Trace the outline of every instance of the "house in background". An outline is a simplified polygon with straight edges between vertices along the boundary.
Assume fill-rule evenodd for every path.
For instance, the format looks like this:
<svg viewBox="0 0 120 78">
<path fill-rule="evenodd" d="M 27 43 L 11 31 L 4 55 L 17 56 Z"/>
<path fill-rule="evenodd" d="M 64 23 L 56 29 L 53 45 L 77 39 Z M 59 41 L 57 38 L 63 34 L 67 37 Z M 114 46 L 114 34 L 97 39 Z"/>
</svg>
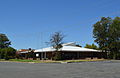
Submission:
<svg viewBox="0 0 120 78">
<path fill-rule="evenodd" d="M 107 58 L 107 53 L 105 52 L 99 51 L 101 50 L 96 50 L 92 49 L 84 48 L 78 46 L 73 42 L 70 43 L 62 44 L 62 48 L 58 51 L 61 52 L 62 55 L 61 55 L 64 60 L 75 59 L 82 59 L 91 58 L 89 59 L 98 58 L 98 59 L 105 58 L 103 59 Z M 56 50 L 52 47 L 47 47 L 49 48 L 45 48 L 39 49 L 34 51 L 35 57 L 41 59 L 52 59 L 54 52 L 56 52 Z"/>
<path fill-rule="evenodd" d="M 35 57 L 34 50 L 36 49 L 32 49 L 31 48 L 27 49 L 21 49 L 16 52 L 17 58 L 26 59 L 35 59 Z"/>
</svg>

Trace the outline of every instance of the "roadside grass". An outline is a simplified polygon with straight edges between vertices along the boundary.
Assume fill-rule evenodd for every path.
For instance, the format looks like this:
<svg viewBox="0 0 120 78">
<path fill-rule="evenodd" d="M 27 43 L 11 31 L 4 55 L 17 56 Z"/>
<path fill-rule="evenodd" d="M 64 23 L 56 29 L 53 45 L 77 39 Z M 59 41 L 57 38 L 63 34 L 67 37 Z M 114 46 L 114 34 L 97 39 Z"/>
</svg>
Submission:
<svg viewBox="0 0 120 78">
<path fill-rule="evenodd" d="M 88 62 L 101 61 L 107 61 L 109 59 L 82 59 L 78 60 L 65 60 L 62 62 L 69 62 L 67 63 L 71 62 L 69 63 L 74 62 L 72 63 L 77 62 Z"/>
<path fill-rule="evenodd" d="M 3 59 L 0 59 L 0 62 L 21 62 L 34 63 L 60 63 L 60 61 L 56 61 L 48 60 L 35 60 L 23 59 L 11 59 L 7 60 Z"/>
<path fill-rule="evenodd" d="M 109 59 L 86 59 L 72 60 L 63 60 L 59 61 L 49 60 L 35 60 L 21 59 L 11 59 L 7 60 L 3 59 L 0 59 L 0 62 L 20 62 L 33 63 L 72 63 L 83 62 L 87 62 L 100 61 L 107 61 Z"/>
</svg>

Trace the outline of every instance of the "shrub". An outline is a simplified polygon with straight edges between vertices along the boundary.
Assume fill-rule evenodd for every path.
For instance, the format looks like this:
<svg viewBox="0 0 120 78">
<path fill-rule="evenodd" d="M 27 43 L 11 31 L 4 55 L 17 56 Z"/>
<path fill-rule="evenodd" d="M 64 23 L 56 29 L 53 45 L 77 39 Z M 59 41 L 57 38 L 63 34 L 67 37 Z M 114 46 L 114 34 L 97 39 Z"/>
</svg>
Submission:
<svg viewBox="0 0 120 78">
<path fill-rule="evenodd" d="M 61 52 L 57 51 L 55 54 L 55 57 L 54 55 L 53 60 L 62 60 Z"/>
</svg>

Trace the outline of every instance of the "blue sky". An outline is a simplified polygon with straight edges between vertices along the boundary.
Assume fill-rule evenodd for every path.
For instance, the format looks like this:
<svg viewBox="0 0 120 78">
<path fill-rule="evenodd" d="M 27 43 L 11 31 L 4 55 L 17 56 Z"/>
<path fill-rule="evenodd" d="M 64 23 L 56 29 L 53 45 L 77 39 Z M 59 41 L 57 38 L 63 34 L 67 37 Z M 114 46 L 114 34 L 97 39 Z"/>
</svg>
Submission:
<svg viewBox="0 0 120 78">
<path fill-rule="evenodd" d="M 48 46 L 44 43 L 47 42 L 48 42 L 50 38 L 50 35 L 57 31 L 61 31 L 66 36 L 63 41 L 66 42 L 76 42 L 81 45 L 84 46 L 85 46 L 86 43 L 90 44 L 94 43 L 93 34 L 92 36 L 93 24 L 95 24 L 102 16 L 108 17 L 108 16 L 113 18 L 117 16 L 120 16 L 120 4 L 119 6 L 120 0 L 0 0 L 0 33 L 3 33 L 7 35 L 12 42 L 12 44 L 11 46 L 17 49 L 27 48 L 31 48 L 29 47 L 36 49 Z"/>
</svg>

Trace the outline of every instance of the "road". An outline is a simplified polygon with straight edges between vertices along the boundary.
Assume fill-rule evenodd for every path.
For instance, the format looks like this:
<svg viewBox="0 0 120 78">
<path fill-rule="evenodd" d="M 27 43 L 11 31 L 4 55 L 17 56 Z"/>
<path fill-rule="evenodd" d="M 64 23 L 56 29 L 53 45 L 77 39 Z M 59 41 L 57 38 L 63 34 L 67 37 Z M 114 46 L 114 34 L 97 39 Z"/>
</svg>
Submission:
<svg viewBox="0 0 120 78">
<path fill-rule="evenodd" d="M 62 64 L 58 64 L 54 63 L 50 64 L 49 63 L 45 64 L 46 63 L 42 64 L 37 64 L 21 63 L 4 62 L 0 62 L 0 78 L 120 78 L 120 62 L 116 61 L 118 62 L 111 61 L 113 62 L 109 61 L 104 61 L 106 62 L 86 62 L 76 63 Z"/>
</svg>

